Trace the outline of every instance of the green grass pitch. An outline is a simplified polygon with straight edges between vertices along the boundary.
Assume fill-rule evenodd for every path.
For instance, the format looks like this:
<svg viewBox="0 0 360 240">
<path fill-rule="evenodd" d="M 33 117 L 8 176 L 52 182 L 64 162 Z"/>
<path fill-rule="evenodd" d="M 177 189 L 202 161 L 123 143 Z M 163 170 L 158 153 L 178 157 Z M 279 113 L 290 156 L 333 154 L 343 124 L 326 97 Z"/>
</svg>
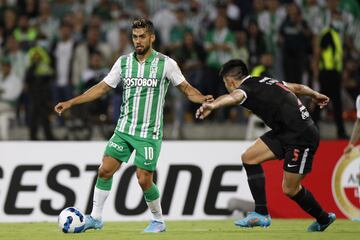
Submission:
<svg viewBox="0 0 360 240">
<path fill-rule="evenodd" d="M 304 240 L 322 240 L 320 239 L 329 240 L 333 239 L 340 240 L 353 240 L 360 239 L 360 222 L 354 222 L 347 220 L 336 220 L 325 232 L 317 233 L 307 233 L 306 228 L 311 223 L 311 219 L 301 220 L 295 220 L 273 219 L 271 227 L 267 228 L 263 228 L 241 229 L 234 226 L 232 220 L 200 221 L 167 221 L 167 232 L 156 234 L 145 234 L 141 232 L 146 226 L 148 222 L 105 222 L 104 229 L 95 231 L 91 230 L 84 233 L 76 234 L 63 234 L 58 228 L 56 223 L 4 223 L 0 224 L 0 240 L 21 240 L 25 239 L 48 240 L 60 240 L 73 239 L 80 240 L 84 239 L 89 240 L 121 240 L 132 239 L 130 240 L 144 239 L 148 240 L 155 239 L 160 240 L 164 239 L 173 240 L 223 240 L 240 239 L 249 240 L 278 240 L 282 239 L 291 240 L 295 239 Z"/>
</svg>

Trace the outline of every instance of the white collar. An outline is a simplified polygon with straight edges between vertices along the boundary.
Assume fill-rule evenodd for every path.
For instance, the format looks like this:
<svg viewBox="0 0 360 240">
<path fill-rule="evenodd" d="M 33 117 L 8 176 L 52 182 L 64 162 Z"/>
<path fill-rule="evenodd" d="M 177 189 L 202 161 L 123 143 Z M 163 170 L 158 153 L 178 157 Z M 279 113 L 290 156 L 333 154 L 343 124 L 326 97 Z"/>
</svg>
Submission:
<svg viewBox="0 0 360 240">
<path fill-rule="evenodd" d="M 250 75 L 246 76 L 241 82 L 242 83 L 246 80 L 252 76 Z"/>
</svg>

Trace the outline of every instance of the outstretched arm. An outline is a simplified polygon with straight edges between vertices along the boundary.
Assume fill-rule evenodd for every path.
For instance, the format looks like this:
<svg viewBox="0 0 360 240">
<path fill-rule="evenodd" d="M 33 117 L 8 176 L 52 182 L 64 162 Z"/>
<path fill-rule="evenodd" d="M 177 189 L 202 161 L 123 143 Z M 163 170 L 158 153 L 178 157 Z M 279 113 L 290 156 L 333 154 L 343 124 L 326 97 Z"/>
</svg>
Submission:
<svg viewBox="0 0 360 240">
<path fill-rule="evenodd" d="M 204 119 L 205 118 L 215 109 L 220 108 L 226 106 L 240 104 L 243 100 L 245 97 L 244 92 L 240 90 L 236 90 L 232 92 L 232 93 L 220 96 L 214 102 L 208 103 L 203 103 L 201 107 L 197 110 L 196 114 L 196 118 L 200 119 Z"/>
<path fill-rule="evenodd" d="M 211 95 L 203 95 L 200 91 L 195 88 L 185 80 L 184 80 L 177 86 L 180 91 L 186 96 L 189 101 L 196 103 L 200 103 L 209 102 L 213 101 L 213 96 Z"/>
<path fill-rule="evenodd" d="M 55 112 L 56 112 L 60 115 L 62 112 L 72 107 L 72 106 L 92 101 L 98 98 L 103 95 L 111 89 L 112 88 L 103 81 L 102 81 L 92 87 L 82 94 L 67 101 L 58 103 L 54 108 Z"/>
<path fill-rule="evenodd" d="M 305 85 L 293 83 L 286 83 L 286 85 L 291 91 L 297 95 L 309 96 L 310 97 L 321 107 L 319 108 L 324 108 L 328 103 L 330 99 L 327 96 L 320 93 L 312 89 Z"/>
</svg>

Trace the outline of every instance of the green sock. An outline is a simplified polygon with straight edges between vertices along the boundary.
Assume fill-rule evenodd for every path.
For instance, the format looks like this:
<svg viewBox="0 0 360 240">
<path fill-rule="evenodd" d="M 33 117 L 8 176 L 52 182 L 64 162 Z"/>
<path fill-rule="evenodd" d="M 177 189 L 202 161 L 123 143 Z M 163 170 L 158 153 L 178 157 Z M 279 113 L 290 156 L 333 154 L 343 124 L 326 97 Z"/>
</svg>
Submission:
<svg viewBox="0 0 360 240">
<path fill-rule="evenodd" d="M 112 182 L 112 177 L 108 179 L 103 179 L 105 178 L 98 177 L 96 183 L 96 187 L 102 190 L 109 191 L 111 190 Z"/>
<path fill-rule="evenodd" d="M 160 196 L 159 191 L 156 185 L 153 183 L 152 187 L 145 191 L 144 192 L 144 197 L 146 201 L 147 202 L 151 202 L 159 198 Z"/>
</svg>

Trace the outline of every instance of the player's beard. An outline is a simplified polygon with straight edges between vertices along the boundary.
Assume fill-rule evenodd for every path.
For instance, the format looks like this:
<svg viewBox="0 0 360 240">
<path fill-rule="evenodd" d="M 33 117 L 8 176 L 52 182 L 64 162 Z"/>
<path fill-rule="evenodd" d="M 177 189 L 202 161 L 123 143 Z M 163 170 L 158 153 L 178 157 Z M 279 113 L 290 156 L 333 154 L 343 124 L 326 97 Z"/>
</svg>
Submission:
<svg viewBox="0 0 360 240">
<path fill-rule="evenodd" d="M 135 48 L 136 54 L 139 55 L 145 55 L 149 49 L 151 47 L 149 46 L 145 47 L 144 47 L 141 49 Z"/>
</svg>

